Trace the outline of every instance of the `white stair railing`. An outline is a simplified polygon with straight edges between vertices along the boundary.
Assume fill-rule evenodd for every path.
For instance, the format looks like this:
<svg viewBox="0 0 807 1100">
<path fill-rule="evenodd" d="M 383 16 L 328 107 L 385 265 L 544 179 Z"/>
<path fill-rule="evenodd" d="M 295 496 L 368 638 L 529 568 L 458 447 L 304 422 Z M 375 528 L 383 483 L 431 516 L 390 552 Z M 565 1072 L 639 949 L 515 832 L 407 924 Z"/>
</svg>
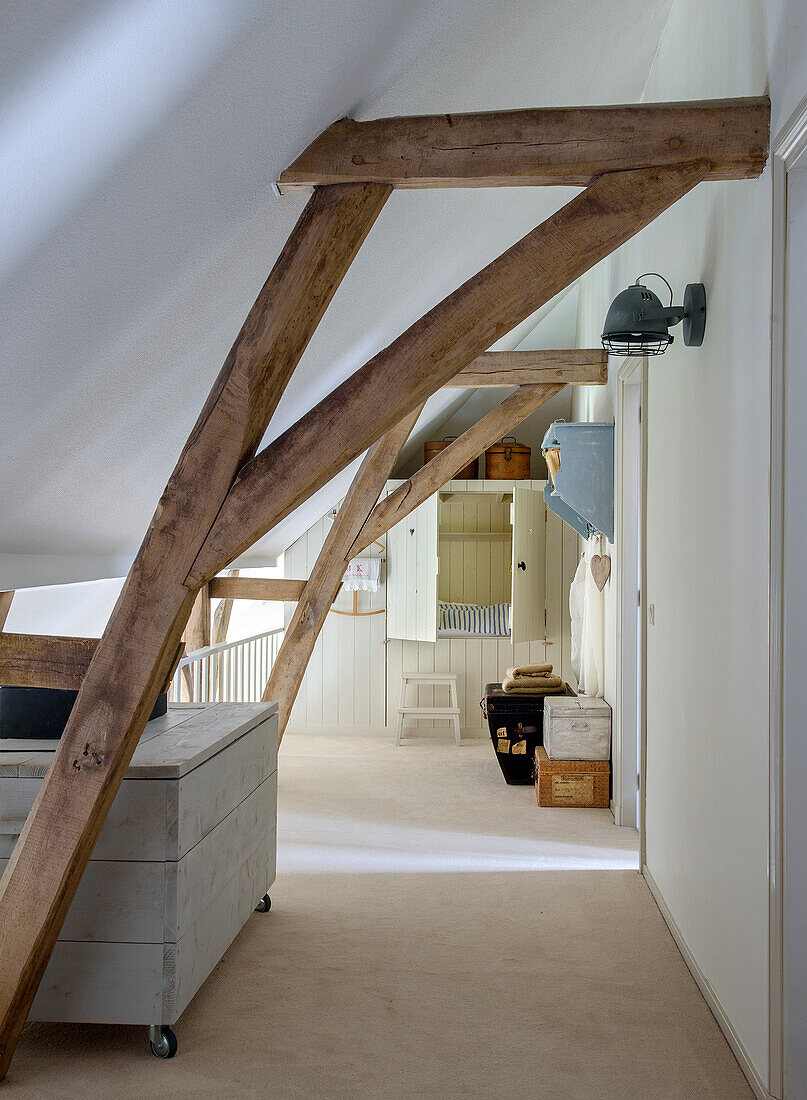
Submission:
<svg viewBox="0 0 807 1100">
<path fill-rule="evenodd" d="M 284 632 L 283 627 L 250 637 L 207 647 L 188 654 L 181 660 L 171 686 L 169 697 L 170 702 L 256 702 L 260 699 L 281 644 Z"/>
</svg>

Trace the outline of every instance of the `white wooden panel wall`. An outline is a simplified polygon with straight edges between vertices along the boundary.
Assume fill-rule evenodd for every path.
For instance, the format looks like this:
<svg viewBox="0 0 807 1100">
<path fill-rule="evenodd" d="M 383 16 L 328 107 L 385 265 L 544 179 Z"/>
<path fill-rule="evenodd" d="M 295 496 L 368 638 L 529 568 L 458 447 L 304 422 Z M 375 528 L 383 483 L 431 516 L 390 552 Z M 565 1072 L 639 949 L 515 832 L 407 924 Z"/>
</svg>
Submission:
<svg viewBox="0 0 807 1100">
<path fill-rule="evenodd" d="M 385 649 L 386 623 L 384 614 L 354 617 L 330 613 L 317 641 L 290 718 L 292 728 L 309 727 L 384 728 L 386 705 Z M 330 528 L 332 520 L 330 513 L 311 527 L 285 554 L 283 569 L 287 578 L 304 579 L 308 577 Z M 380 587 L 376 593 L 358 592 L 358 611 L 380 610 L 386 608 L 386 568 L 382 566 Z M 353 592 L 340 592 L 334 607 L 341 610 L 352 610 Z M 285 620 L 287 626 L 295 605 L 285 604 Z M 365 551 L 366 555 L 382 554 L 376 546 Z"/>
<path fill-rule="evenodd" d="M 454 495 L 441 503 L 439 515 L 440 533 L 461 533 L 510 532 L 506 538 L 484 539 L 439 539 L 439 596 L 440 600 L 474 603 L 484 605 L 510 601 L 511 583 L 511 542 L 510 503 L 498 501 L 492 493 L 489 499 L 481 499 L 476 496 L 464 501 L 460 495 Z"/>
<path fill-rule="evenodd" d="M 449 671 L 458 673 L 458 693 L 461 712 L 461 727 L 465 730 L 488 730 L 479 706 L 485 684 L 501 681 L 507 668 L 513 664 L 556 659 L 552 648 L 540 643 L 522 643 L 514 646 L 509 639 L 441 639 L 434 645 L 390 639 L 387 648 L 388 678 L 390 697 L 389 726 L 394 725 L 402 671 Z M 446 689 L 422 686 L 418 689 L 410 688 L 409 702 L 423 705 L 447 705 Z M 416 724 L 423 727 L 448 726 L 444 720 L 419 719 Z"/>
</svg>

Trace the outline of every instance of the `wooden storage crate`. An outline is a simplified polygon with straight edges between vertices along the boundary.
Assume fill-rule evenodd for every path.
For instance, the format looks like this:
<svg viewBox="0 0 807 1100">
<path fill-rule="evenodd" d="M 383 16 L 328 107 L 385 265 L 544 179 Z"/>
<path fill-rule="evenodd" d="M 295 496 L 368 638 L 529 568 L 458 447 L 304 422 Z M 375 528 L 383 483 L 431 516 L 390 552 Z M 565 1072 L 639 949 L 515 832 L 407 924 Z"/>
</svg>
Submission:
<svg viewBox="0 0 807 1100">
<path fill-rule="evenodd" d="M 543 744 L 550 760 L 574 760 L 595 761 L 610 760 L 611 751 L 611 708 L 603 699 L 580 696 L 575 697 L 549 696 L 545 702 L 543 714 Z"/>
<path fill-rule="evenodd" d="M 538 804 L 543 807 L 609 808 L 609 781 L 610 765 L 609 761 L 550 760 L 543 746 L 538 746 L 535 753 L 536 775 L 535 781 Z"/>
<path fill-rule="evenodd" d="M 30 1020 L 120 1024 L 173 1025 L 239 932 L 274 880 L 276 841 L 277 703 L 250 703 L 172 704 L 167 713 L 147 724 L 96 845 L 31 1008 Z M 4 738 L 0 740 L 0 873 L 4 870 L 58 742 Z"/>
</svg>

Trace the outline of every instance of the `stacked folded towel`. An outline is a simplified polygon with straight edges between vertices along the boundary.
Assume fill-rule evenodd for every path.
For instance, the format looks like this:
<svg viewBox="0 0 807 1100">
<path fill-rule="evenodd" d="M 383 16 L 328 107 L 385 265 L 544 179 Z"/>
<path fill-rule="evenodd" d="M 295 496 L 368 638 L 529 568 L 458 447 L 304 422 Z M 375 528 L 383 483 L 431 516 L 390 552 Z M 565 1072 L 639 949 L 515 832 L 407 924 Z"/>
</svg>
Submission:
<svg viewBox="0 0 807 1100">
<path fill-rule="evenodd" d="M 560 677 L 552 674 L 553 667 L 551 663 L 534 663 L 508 668 L 502 684 L 503 690 L 508 693 L 552 694 L 565 692 L 565 685 Z"/>
<path fill-rule="evenodd" d="M 551 663 L 546 662 L 542 663 L 535 663 L 516 666 L 507 670 L 506 676 L 513 679 L 528 678 L 539 676 L 544 677 L 552 675 L 553 667 Z"/>
</svg>

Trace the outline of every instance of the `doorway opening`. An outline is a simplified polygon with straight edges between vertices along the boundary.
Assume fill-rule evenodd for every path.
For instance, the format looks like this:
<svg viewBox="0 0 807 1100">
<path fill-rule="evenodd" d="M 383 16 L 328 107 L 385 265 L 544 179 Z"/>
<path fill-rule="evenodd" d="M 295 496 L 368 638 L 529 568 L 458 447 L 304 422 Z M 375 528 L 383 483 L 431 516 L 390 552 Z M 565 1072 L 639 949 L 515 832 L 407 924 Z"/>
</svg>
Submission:
<svg viewBox="0 0 807 1100">
<path fill-rule="evenodd" d="M 646 456 L 645 424 L 646 358 L 627 358 L 617 373 L 617 500 L 616 504 L 618 569 L 617 602 L 618 637 L 617 656 L 617 695 L 615 708 L 613 806 L 615 824 L 639 829 L 643 834 L 642 777 L 644 773 L 645 617 L 644 577 L 645 573 L 645 515 L 644 496 Z"/>
<path fill-rule="evenodd" d="M 770 1093 L 778 1097 L 803 1096 L 807 1087 L 807 959 L 802 947 L 807 919 L 807 878 L 802 851 L 807 815 L 803 794 L 803 779 L 807 765 L 807 749 L 803 729 L 807 691 L 803 671 L 807 615 L 807 591 L 803 583 L 801 562 L 807 521 L 802 472 L 807 461 L 807 441 L 803 428 L 807 402 L 807 380 L 803 368 L 803 347 L 807 329 L 802 294 L 807 273 L 807 97 L 773 142 L 773 309 L 771 377 L 770 570 L 769 592 L 770 700 L 770 942 L 769 947 Z"/>
</svg>

